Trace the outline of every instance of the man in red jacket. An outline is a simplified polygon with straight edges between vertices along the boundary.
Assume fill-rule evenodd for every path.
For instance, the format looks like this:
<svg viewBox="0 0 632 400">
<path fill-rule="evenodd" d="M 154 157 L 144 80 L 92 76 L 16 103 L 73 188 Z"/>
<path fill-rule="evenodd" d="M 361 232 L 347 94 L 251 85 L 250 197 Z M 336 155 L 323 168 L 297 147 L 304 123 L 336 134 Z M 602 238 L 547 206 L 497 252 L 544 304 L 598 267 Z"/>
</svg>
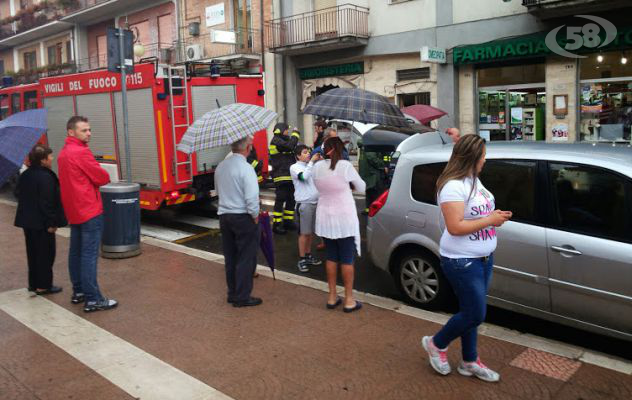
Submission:
<svg viewBox="0 0 632 400">
<path fill-rule="evenodd" d="M 84 303 L 84 312 L 90 312 L 110 309 L 116 307 L 118 303 L 114 300 L 105 298 L 100 292 L 97 281 L 97 263 L 103 227 L 103 208 L 99 188 L 110 182 L 109 174 L 98 164 L 88 146 L 91 135 L 91 129 L 87 118 L 80 116 L 72 116 L 67 123 L 67 138 L 58 158 L 58 168 L 61 191 L 61 197 L 64 210 L 71 228 L 71 240 L 69 252 L 69 272 L 73 287 L 72 304 Z"/>
</svg>

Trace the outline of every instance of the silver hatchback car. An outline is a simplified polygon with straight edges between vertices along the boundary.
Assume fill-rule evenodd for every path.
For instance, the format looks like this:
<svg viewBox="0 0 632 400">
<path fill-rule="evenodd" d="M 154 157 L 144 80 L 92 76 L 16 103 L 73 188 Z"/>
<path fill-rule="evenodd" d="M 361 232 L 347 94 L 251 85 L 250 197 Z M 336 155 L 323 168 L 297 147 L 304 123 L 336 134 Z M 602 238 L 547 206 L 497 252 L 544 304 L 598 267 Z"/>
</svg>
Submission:
<svg viewBox="0 0 632 400">
<path fill-rule="evenodd" d="M 498 245 L 494 259 L 494 272 L 488 298 L 490 304 L 518 312 L 599 333 L 632 341 L 632 148 L 607 145 L 526 143 L 492 143 L 487 146 L 487 161 L 480 178 L 483 183 L 495 196 L 497 208 L 513 211 L 513 219 L 498 229 Z M 442 219 L 436 201 L 436 181 L 451 155 L 453 145 L 433 145 L 413 149 L 399 157 L 390 189 L 372 205 L 367 231 L 368 248 L 374 264 L 391 273 L 397 286 L 406 300 L 415 305 L 431 309 L 442 308 L 453 301 L 453 293 L 441 271 L 439 261 L 439 242 L 442 231 Z"/>
</svg>

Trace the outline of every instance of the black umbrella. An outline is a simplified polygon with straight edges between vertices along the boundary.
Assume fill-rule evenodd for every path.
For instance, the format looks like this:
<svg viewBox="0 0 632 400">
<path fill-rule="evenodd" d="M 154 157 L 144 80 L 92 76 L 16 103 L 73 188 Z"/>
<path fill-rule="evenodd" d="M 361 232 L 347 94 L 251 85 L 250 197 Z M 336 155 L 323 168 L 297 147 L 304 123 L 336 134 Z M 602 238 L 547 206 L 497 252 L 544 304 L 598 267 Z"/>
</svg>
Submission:
<svg viewBox="0 0 632 400">
<path fill-rule="evenodd" d="M 355 88 L 335 88 L 317 96 L 312 102 L 305 107 L 304 113 L 331 118 L 343 119 L 365 123 L 372 123 L 389 126 L 402 127 L 410 125 L 399 108 L 385 97 L 379 95 L 373 92 Z"/>
</svg>

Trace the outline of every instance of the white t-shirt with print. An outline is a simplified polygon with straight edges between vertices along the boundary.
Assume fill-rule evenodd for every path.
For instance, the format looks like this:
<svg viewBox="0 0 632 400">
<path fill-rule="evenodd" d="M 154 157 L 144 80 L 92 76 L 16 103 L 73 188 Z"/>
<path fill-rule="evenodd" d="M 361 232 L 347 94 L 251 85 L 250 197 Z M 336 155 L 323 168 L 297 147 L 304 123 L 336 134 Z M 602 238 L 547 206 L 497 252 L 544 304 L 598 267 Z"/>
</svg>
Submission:
<svg viewBox="0 0 632 400">
<path fill-rule="evenodd" d="M 486 190 L 478 178 L 475 190 L 471 192 L 473 179 L 469 178 L 461 180 L 452 180 L 447 182 L 440 191 L 438 200 L 439 204 L 447 202 L 461 202 L 465 203 L 464 219 L 469 220 L 481 218 L 487 216 L 495 210 L 495 203 L 493 195 Z M 440 254 L 445 257 L 452 258 L 475 258 L 488 256 L 495 251 L 497 244 L 496 229 L 493 225 L 471 234 L 459 236 L 453 236 L 445 228 L 440 241 Z"/>
</svg>

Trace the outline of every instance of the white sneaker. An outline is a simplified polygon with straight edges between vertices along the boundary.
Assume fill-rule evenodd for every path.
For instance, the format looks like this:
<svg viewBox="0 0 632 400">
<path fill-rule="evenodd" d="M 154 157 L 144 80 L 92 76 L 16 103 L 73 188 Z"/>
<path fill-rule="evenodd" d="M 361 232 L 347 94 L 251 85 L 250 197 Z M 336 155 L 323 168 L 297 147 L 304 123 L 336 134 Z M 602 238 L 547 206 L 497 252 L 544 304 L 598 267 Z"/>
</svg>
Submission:
<svg viewBox="0 0 632 400">
<path fill-rule="evenodd" d="M 476 362 L 467 362 L 461 361 L 460 365 L 458 366 L 457 370 L 461 375 L 468 376 L 474 376 L 484 381 L 489 382 L 498 382 L 500 379 L 500 375 L 483 364 L 479 357 Z"/>
<path fill-rule="evenodd" d="M 442 375 L 447 375 L 451 372 L 451 368 L 448 361 L 447 354 L 447 349 L 442 350 L 437 348 L 432 341 L 432 337 L 428 336 L 424 336 L 422 339 L 422 344 L 423 348 L 427 351 L 429 357 L 429 361 L 432 368 L 437 372 Z"/>
</svg>

